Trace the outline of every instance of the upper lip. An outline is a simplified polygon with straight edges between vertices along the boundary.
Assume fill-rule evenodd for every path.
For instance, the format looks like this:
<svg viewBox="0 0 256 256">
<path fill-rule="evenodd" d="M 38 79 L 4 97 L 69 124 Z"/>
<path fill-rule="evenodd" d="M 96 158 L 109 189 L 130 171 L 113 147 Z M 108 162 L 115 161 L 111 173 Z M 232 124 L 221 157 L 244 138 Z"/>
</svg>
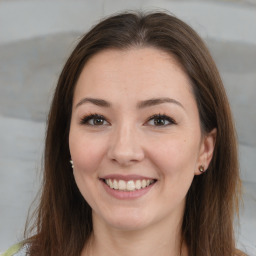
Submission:
<svg viewBox="0 0 256 256">
<path fill-rule="evenodd" d="M 144 180 L 142 179 L 149 180 L 156 180 L 155 178 L 144 176 L 134 174 L 130 175 L 113 174 L 109 174 L 111 175 L 108 175 L 100 177 L 100 179 L 104 179 L 104 180 L 108 179 L 115 180 L 122 180 L 126 181 L 133 180 Z"/>
</svg>

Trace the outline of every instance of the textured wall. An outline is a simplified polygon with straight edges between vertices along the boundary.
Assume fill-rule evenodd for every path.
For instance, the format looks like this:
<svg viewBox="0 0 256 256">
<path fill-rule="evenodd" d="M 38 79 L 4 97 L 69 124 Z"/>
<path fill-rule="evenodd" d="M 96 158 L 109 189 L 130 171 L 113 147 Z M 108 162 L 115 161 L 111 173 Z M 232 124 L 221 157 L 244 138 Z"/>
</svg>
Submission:
<svg viewBox="0 0 256 256">
<path fill-rule="evenodd" d="M 104 16 L 123 9 L 141 9 L 146 10 L 167 9 L 193 26 L 206 41 L 219 68 L 230 100 L 237 128 L 240 150 L 241 171 L 245 187 L 245 209 L 242 213 L 241 232 L 238 236 L 240 247 L 246 246 L 251 255 L 256 255 L 256 232 L 256 200 L 255 196 L 256 174 L 256 64 L 256 5 L 254 1 L 166 1 L 162 0 L 154 1 L 141 0 L 135 1 L 114 0 L 80 1 L 64 0 L 60 1 L 18 0 L 0 1 L 0 174 L 0 251 L 21 238 L 21 234 L 28 208 L 38 189 L 40 181 L 40 160 L 43 148 L 45 121 L 51 98 L 62 65 L 77 41 L 78 37 Z"/>
</svg>

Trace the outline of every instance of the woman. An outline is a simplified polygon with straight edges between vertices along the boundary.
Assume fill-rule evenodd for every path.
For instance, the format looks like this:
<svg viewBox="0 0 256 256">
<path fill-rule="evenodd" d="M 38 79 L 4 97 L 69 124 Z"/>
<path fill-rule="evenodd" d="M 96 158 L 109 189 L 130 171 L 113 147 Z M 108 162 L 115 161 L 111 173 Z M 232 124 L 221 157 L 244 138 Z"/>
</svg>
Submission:
<svg viewBox="0 0 256 256">
<path fill-rule="evenodd" d="M 164 13 L 123 13 L 103 20 L 83 37 L 67 61 L 60 76 L 53 100 L 49 116 L 44 159 L 44 181 L 33 234 L 24 243 L 23 251 L 32 256 L 39 255 L 64 255 L 98 256 L 105 255 L 218 256 L 245 255 L 236 249 L 233 226 L 234 214 L 238 212 L 238 203 L 240 195 L 240 184 L 236 140 L 230 109 L 223 85 L 216 67 L 206 47 L 198 35 L 187 25 L 175 17 Z"/>
</svg>

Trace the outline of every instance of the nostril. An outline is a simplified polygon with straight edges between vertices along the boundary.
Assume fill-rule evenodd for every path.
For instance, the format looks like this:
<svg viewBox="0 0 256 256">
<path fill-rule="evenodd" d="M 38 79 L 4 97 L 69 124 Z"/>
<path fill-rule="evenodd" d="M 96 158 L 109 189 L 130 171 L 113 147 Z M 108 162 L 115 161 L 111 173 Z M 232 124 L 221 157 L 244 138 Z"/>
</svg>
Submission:
<svg viewBox="0 0 256 256">
<path fill-rule="evenodd" d="M 113 162 L 119 163 L 121 165 L 127 165 L 135 163 L 140 161 L 143 160 L 144 156 L 144 153 L 141 151 L 142 152 L 129 150 L 123 151 L 117 150 L 113 151 L 115 150 L 108 152 L 108 158 Z"/>
</svg>

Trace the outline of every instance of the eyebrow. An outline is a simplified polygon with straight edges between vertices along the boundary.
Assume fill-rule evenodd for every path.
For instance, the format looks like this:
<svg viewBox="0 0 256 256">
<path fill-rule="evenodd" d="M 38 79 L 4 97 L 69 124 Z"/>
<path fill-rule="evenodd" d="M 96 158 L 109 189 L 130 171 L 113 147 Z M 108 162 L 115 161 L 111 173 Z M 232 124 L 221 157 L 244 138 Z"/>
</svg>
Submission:
<svg viewBox="0 0 256 256">
<path fill-rule="evenodd" d="M 141 101 L 137 104 L 137 108 L 140 109 L 147 107 L 151 107 L 152 106 L 161 104 L 166 103 L 173 103 L 183 108 L 184 110 L 184 106 L 178 101 L 174 99 L 166 97 L 162 98 L 154 98 L 142 101 Z M 105 100 L 96 98 L 82 98 L 84 99 L 80 100 L 76 106 L 76 108 L 83 104 L 87 103 L 91 103 L 98 106 L 108 108 L 112 106 L 112 104 Z"/>
<path fill-rule="evenodd" d="M 91 103 L 98 106 L 103 107 L 111 107 L 111 104 L 108 102 L 102 99 L 92 98 L 82 98 L 84 99 L 80 100 L 76 106 L 76 108 L 83 104 L 87 103 Z"/>
<path fill-rule="evenodd" d="M 183 108 L 184 108 L 182 104 L 178 101 L 174 99 L 166 97 L 162 98 L 154 98 L 139 102 L 137 105 L 137 108 L 141 109 L 142 108 L 148 107 L 161 104 L 166 103 L 173 103 Z"/>
</svg>

